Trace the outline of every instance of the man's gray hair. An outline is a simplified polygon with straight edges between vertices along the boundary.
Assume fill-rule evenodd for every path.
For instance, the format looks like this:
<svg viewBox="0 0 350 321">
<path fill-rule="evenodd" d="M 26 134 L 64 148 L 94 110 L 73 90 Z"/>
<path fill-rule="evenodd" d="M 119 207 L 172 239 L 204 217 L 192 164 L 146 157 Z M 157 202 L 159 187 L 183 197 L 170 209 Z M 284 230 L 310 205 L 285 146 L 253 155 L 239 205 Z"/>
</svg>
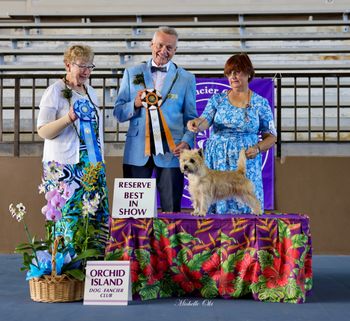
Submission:
<svg viewBox="0 0 350 321">
<path fill-rule="evenodd" d="M 174 30 L 176 29 L 171 27 L 165 26 L 160 26 L 155 32 L 153 36 L 152 40 L 154 40 L 157 33 L 164 33 L 170 35 L 176 36 L 176 40 L 178 40 L 178 34 L 176 30 Z"/>
</svg>

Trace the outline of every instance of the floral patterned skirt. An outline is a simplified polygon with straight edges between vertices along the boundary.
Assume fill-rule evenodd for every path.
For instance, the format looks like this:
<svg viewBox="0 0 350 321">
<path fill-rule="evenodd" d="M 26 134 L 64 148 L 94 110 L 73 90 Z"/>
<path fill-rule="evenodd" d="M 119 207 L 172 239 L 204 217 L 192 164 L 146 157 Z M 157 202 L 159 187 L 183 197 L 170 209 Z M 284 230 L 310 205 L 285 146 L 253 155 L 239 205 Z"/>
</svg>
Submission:
<svg viewBox="0 0 350 321">
<path fill-rule="evenodd" d="M 101 162 L 94 164 L 88 161 L 87 153 L 81 152 L 80 162 L 72 165 L 70 164 L 63 165 L 56 162 L 43 162 L 44 171 L 43 184 L 46 193 L 51 187 L 60 186 L 63 192 L 61 193 L 65 199 L 61 204 L 61 211 L 59 219 L 55 219 L 54 230 L 55 236 L 62 235 L 64 238 L 65 247 L 68 247 L 71 254 L 82 251 L 82 246 L 99 250 L 102 256 L 108 238 L 109 226 L 108 190 L 106 185 L 105 164 Z M 80 231 L 83 225 L 84 231 Z"/>
</svg>

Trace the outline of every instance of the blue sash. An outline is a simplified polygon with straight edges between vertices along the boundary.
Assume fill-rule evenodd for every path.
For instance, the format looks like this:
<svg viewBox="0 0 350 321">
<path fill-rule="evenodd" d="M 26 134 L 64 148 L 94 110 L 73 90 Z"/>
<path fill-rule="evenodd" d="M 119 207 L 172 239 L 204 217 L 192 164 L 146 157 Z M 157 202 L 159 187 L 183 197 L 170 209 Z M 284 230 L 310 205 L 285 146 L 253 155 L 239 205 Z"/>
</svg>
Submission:
<svg viewBox="0 0 350 321">
<path fill-rule="evenodd" d="M 97 142 L 97 138 L 93 127 L 92 120 L 97 118 L 96 115 L 97 111 L 90 101 L 85 99 L 80 99 L 75 102 L 73 106 L 74 111 L 80 120 L 80 129 L 81 139 L 85 142 L 88 154 L 89 161 L 95 164 L 102 161 L 102 157 L 100 149 Z"/>
</svg>

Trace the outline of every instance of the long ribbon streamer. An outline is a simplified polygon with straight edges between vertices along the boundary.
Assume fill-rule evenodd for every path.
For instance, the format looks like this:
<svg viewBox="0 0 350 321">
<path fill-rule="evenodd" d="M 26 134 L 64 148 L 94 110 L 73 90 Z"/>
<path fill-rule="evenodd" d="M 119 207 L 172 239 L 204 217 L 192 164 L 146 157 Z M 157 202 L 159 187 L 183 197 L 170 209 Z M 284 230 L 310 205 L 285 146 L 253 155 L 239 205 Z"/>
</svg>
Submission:
<svg viewBox="0 0 350 321">
<path fill-rule="evenodd" d="M 164 154 L 164 149 L 161 132 L 161 126 L 163 127 L 165 135 L 165 139 L 170 151 L 173 151 L 176 147 L 174 142 L 169 128 L 167 124 L 164 116 L 161 110 L 162 100 L 161 94 L 157 90 L 153 89 L 146 89 L 141 97 L 143 106 L 146 110 L 145 147 L 145 156 L 151 156 L 151 147 L 150 122 L 152 125 L 153 140 L 155 148 L 155 155 Z"/>
<path fill-rule="evenodd" d="M 102 161 L 102 157 L 100 149 L 98 146 L 97 138 L 93 127 L 92 120 L 96 118 L 96 111 L 94 107 L 89 100 L 84 99 L 80 99 L 75 102 L 73 106 L 74 111 L 80 120 L 80 130 L 82 138 L 85 142 L 88 154 L 89 161 L 94 164 Z"/>
</svg>

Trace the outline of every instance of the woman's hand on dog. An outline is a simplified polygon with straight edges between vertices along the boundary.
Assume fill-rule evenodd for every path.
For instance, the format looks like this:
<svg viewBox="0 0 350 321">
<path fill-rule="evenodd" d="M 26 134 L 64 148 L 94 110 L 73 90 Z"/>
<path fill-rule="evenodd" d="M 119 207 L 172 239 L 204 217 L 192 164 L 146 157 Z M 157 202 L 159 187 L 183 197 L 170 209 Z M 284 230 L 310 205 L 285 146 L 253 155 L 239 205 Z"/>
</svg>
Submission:
<svg viewBox="0 0 350 321">
<path fill-rule="evenodd" d="M 249 147 L 245 152 L 246 156 L 248 159 L 252 159 L 256 157 L 260 152 L 259 148 L 256 146 L 251 146 L 253 147 Z"/>
</svg>

